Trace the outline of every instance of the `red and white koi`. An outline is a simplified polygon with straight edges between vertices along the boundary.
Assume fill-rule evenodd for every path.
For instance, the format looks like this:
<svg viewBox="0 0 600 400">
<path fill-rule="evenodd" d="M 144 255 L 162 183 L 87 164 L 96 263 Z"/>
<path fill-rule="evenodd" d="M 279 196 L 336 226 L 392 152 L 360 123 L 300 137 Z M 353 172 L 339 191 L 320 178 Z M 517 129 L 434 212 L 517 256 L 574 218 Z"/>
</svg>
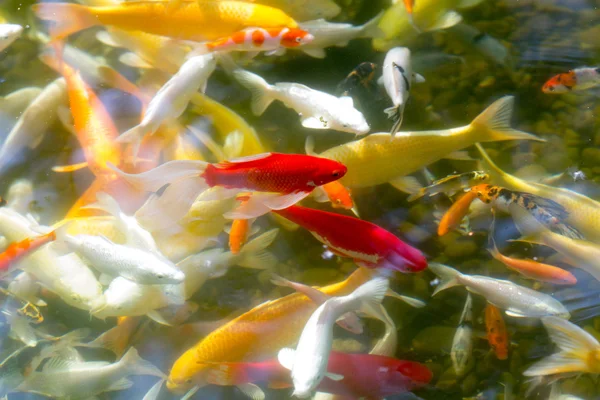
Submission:
<svg viewBox="0 0 600 400">
<path fill-rule="evenodd" d="M 307 44 L 313 41 L 314 36 L 303 29 L 282 27 L 284 28 L 249 28 L 236 32 L 229 36 L 209 42 L 197 49 L 194 53 L 205 51 L 211 52 L 248 51 L 268 51 L 277 53 L 277 50 L 284 48 L 293 48 Z"/>
<path fill-rule="evenodd" d="M 549 79 L 542 87 L 542 92 L 550 94 L 559 94 L 589 89 L 600 85 L 600 67 L 583 67 L 571 70 L 565 73 L 558 74 Z"/>
</svg>

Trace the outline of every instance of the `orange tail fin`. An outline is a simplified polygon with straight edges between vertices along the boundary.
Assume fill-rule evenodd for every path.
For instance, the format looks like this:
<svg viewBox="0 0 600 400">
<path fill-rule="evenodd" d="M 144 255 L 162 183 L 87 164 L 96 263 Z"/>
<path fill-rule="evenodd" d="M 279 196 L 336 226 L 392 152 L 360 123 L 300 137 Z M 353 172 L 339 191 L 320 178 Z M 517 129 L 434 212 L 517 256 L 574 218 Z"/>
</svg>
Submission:
<svg viewBox="0 0 600 400">
<path fill-rule="evenodd" d="M 63 39 L 72 34 L 87 28 L 100 24 L 100 22 L 94 14 L 86 7 L 78 4 L 56 3 L 39 3 L 32 6 L 33 10 L 39 18 L 43 20 L 52 21 L 54 24 L 50 31 L 53 39 Z"/>
</svg>

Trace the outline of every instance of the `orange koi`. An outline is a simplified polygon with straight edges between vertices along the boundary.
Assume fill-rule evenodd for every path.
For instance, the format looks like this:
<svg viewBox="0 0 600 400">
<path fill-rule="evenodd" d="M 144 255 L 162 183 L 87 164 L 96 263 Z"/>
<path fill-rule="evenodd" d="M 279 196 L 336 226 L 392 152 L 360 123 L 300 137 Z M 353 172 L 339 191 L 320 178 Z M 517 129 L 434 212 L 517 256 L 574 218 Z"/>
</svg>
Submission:
<svg viewBox="0 0 600 400">
<path fill-rule="evenodd" d="M 584 67 L 571 70 L 565 73 L 558 74 L 549 79 L 542 87 L 542 92 L 549 94 L 554 94 L 567 93 L 572 91 L 585 90 L 600 85 L 600 67 Z"/>
<path fill-rule="evenodd" d="M 468 213 L 470 205 L 477 197 L 477 193 L 473 190 L 466 193 L 453 203 L 453 205 L 446 211 L 441 220 L 438 227 L 438 235 L 442 236 L 446 234 L 451 230 L 457 228 L 460 224 L 462 220 Z"/>
<path fill-rule="evenodd" d="M 500 360 L 506 360 L 508 357 L 508 333 L 500 310 L 492 304 L 488 303 L 485 309 L 485 321 L 488 341 L 495 353 L 497 358 Z"/>
<path fill-rule="evenodd" d="M 492 240 L 492 248 L 488 250 L 495 259 L 501 262 L 509 268 L 528 278 L 560 285 L 573 285 L 577 283 L 576 277 L 570 272 L 555 266 L 527 259 L 517 259 L 506 256 L 500 253 L 493 239 Z"/>
<path fill-rule="evenodd" d="M 354 210 L 354 203 L 349 189 L 347 188 L 338 181 L 334 181 L 329 183 L 322 186 L 322 188 L 325 192 L 333 208 L 340 208 L 348 210 Z"/>
<path fill-rule="evenodd" d="M 256 361 L 275 356 L 281 348 L 292 345 L 297 341 L 305 324 L 318 306 L 304 294 L 294 293 L 281 298 L 263 303 L 220 327 L 201 340 L 177 359 L 172 367 L 166 386 L 173 392 L 182 393 L 196 386 L 206 385 L 206 374 L 214 367 L 215 363 L 229 362 Z M 344 281 L 323 287 L 318 290 L 330 296 L 346 295 L 371 278 L 373 272 L 362 268 L 357 270 Z"/>
<path fill-rule="evenodd" d="M 249 236 L 252 223 L 252 220 L 248 219 L 235 219 L 232 223 L 229 233 L 229 243 L 230 251 L 234 254 L 238 254 L 243 245 L 245 244 Z"/>
<path fill-rule="evenodd" d="M 4 275 L 12 270 L 15 265 L 22 259 L 42 246 L 55 240 L 56 236 L 55 230 L 46 234 L 39 236 L 26 238 L 18 242 L 11 243 L 0 255 L 0 275 Z"/>
</svg>

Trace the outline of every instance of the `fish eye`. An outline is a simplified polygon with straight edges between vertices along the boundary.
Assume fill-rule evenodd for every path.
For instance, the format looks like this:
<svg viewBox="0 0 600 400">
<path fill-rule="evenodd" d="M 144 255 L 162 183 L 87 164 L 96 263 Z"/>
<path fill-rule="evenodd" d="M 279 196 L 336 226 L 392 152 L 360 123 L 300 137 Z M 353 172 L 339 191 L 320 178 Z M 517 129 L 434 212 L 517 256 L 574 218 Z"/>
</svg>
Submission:
<svg viewBox="0 0 600 400">
<path fill-rule="evenodd" d="M 551 87 L 548 87 L 549 92 L 550 91 L 554 91 L 555 90 L 554 87 L 550 86 Z"/>
<path fill-rule="evenodd" d="M 297 37 L 296 36 L 295 41 L 298 43 L 302 42 L 302 38 L 301 37 Z"/>
<path fill-rule="evenodd" d="M 157 276 L 158 279 L 163 279 L 164 277 L 164 275 L 162 274 L 160 274 L 158 275 Z"/>
<path fill-rule="evenodd" d="M 332 174 L 333 177 L 339 177 L 340 173 L 338 171 L 334 171 Z"/>
</svg>

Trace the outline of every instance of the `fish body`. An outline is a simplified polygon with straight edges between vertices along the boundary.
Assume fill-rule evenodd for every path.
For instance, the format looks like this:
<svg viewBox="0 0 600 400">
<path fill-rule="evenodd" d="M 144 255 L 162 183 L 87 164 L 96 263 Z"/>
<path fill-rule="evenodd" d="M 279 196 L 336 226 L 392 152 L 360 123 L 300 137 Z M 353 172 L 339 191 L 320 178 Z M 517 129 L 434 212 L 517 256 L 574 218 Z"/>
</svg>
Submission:
<svg viewBox="0 0 600 400">
<path fill-rule="evenodd" d="M 461 376 L 465 373 L 467 365 L 472 354 L 473 346 L 473 326 L 472 303 L 472 298 L 470 294 L 467 294 L 467 297 L 458 327 L 454 335 L 450 354 L 454 370 L 457 376 Z"/>
<path fill-rule="evenodd" d="M 36 96 L 22 113 L 4 141 L 0 149 L 0 170 L 4 170 L 11 165 L 20 161 L 23 151 L 28 148 L 33 149 L 37 147 L 42 141 L 46 132 L 58 118 L 58 109 L 62 106 L 68 103 L 67 91 L 64 78 L 59 78 L 48 85 Z"/>
<path fill-rule="evenodd" d="M 165 227 L 172 226 L 184 216 L 198 196 L 209 188 L 218 187 L 223 190 L 207 195 L 221 198 L 234 197 L 241 193 L 255 192 L 235 210 L 224 215 L 228 218 L 235 219 L 252 218 L 266 213 L 273 209 L 285 208 L 308 196 L 314 188 L 338 179 L 346 173 L 346 167 L 340 163 L 318 157 L 297 154 L 266 153 L 214 164 L 198 161 L 171 161 L 149 171 L 139 174 L 127 174 L 112 166 L 117 173 L 135 187 L 148 191 L 157 191 L 166 184 L 170 184 L 160 197 L 152 197 L 135 215 L 144 226 Z"/>
<path fill-rule="evenodd" d="M 282 210 L 275 210 L 276 213 L 305 228 L 318 240 L 324 244 L 337 255 L 352 258 L 357 265 L 370 268 L 382 268 L 407 272 L 417 272 L 427 268 L 427 261 L 420 251 L 405 243 L 388 231 L 372 223 L 356 218 L 339 214 L 297 206 L 293 206 Z"/>
<path fill-rule="evenodd" d="M 502 187 L 486 184 L 482 184 L 474 187 L 470 190 L 475 192 L 480 200 L 487 204 L 491 204 L 494 209 L 501 211 L 505 213 L 509 213 L 513 205 L 518 206 L 526 210 L 539 221 L 550 228 L 558 231 L 567 236 L 575 238 L 581 238 L 581 234 L 574 228 L 564 223 L 568 216 L 567 210 L 560 204 L 552 200 L 528 193 L 512 191 Z"/>
<path fill-rule="evenodd" d="M 334 181 L 326 184 L 316 189 L 313 193 L 315 193 L 315 200 L 319 202 L 329 202 L 333 208 L 340 208 L 348 210 L 352 210 L 356 214 L 354 202 L 351 196 L 350 190 L 337 181 Z M 318 195 L 319 191 L 321 195 Z"/>
<path fill-rule="evenodd" d="M 216 66 L 216 60 L 212 54 L 190 57 L 180 68 L 160 89 L 149 103 L 140 124 L 132 128 L 119 136 L 118 141 L 124 143 L 133 143 L 135 156 L 140 144 L 146 134 L 154 134 L 164 122 L 178 118 L 185 110 L 191 98 L 201 87 L 205 87 L 206 83 Z"/>
<path fill-rule="evenodd" d="M 260 361 L 273 356 L 282 348 L 293 345 L 297 341 L 306 322 L 317 307 L 308 297 L 299 293 L 295 293 L 257 306 L 212 332 L 179 357 L 172 366 L 167 385 L 170 390 L 177 393 L 185 392 L 196 385 L 206 384 L 205 377 L 207 372 L 215 365 L 209 363 L 220 362 Z M 360 268 L 344 281 L 320 288 L 319 290 L 330 296 L 339 296 L 349 294 L 356 288 L 371 278 L 373 272 Z"/>
<path fill-rule="evenodd" d="M 596 374 L 600 373 L 600 362 L 598 356 L 600 349 L 600 344 L 597 339 L 585 330 L 570 322 L 557 317 L 543 317 L 542 321 L 552 341 L 557 345 L 559 352 L 546 357 L 530 366 L 522 375 L 530 377 L 555 375 L 560 377 L 561 374 L 582 373 L 587 373 Z"/>
<path fill-rule="evenodd" d="M 586 90 L 600 85 L 600 67 L 583 67 L 581 68 L 574 69 L 564 73 L 558 74 L 549 79 L 542 87 L 542 92 L 550 94 L 560 94 L 575 91 Z"/>
<path fill-rule="evenodd" d="M 0 51 L 4 51 L 7 48 L 17 39 L 21 36 L 23 29 L 22 25 L 14 24 L 0 24 Z"/>
<path fill-rule="evenodd" d="M 374 90 L 374 79 L 377 65 L 371 62 L 363 62 L 353 69 L 342 82 L 338 85 L 338 92 L 345 96 L 351 96 L 357 88 L 361 87 L 371 94 Z"/>
<path fill-rule="evenodd" d="M 38 18 L 55 22 L 53 34 L 56 39 L 61 39 L 81 30 L 98 25 L 106 25 L 121 29 L 132 31 L 136 30 L 177 39 L 194 41 L 215 40 L 249 27 L 275 28 L 280 27 L 297 28 L 297 23 L 283 11 L 267 6 L 239 1 L 198 1 L 185 0 L 174 10 L 169 10 L 169 1 L 136 1 L 115 5 L 88 7 L 74 4 L 58 3 L 50 4 L 42 3 L 33 6 Z"/>
<path fill-rule="evenodd" d="M 452 196 L 458 192 L 472 187 L 479 183 L 487 181 L 489 179 L 489 175 L 482 171 L 473 171 L 464 173 L 451 175 L 435 181 L 430 185 L 421 189 L 416 193 L 407 198 L 408 201 L 414 201 L 426 195 L 433 196 L 442 193 Z"/>
<path fill-rule="evenodd" d="M 62 298 L 68 304 L 79 309 L 88 310 L 103 303 L 102 288 L 92 271 L 85 265 L 81 259 L 74 254 L 60 255 L 48 246 L 43 246 L 36 251 L 28 255 L 23 259 L 24 265 L 24 270 L 32 276 L 45 287 Z M 40 234 L 33 230 L 31 220 L 6 207 L 0 209 L 0 233 L 12 242 L 17 242 Z"/>
<path fill-rule="evenodd" d="M 477 193 L 474 191 L 470 191 L 465 193 L 453 203 L 451 207 L 444 213 L 439 223 L 437 232 L 439 236 L 443 236 L 452 230 L 458 228 L 469 211 L 470 204 L 477 198 Z"/>
<path fill-rule="evenodd" d="M 378 38 L 384 35 L 377 25 L 383 13 L 381 13 L 376 16 L 362 25 L 356 26 L 346 23 L 339 23 L 329 22 L 323 19 L 319 19 L 300 23 L 299 26 L 314 36 L 314 39 L 307 45 L 297 48 L 312 57 L 319 58 L 325 58 L 326 54 L 324 49 L 332 46 L 343 47 L 347 46 L 350 41 L 359 38 Z"/>
<path fill-rule="evenodd" d="M 555 250 L 572 266 L 586 271 L 596 279 L 600 281 L 600 266 L 598 262 L 600 255 L 600 245 L 584 240 L 570 238 L 551 231 L 521 208 L 513 206 L 512 213 L 515 223 L 517 227 L 525 237 L 522 241 L 530 241 L 536 243 L 540 243 Z"/>
<path fill-rule="evenodd" d="M 509 174 L 500 169 L 490 158 L 481 145 L 477 144 L 477 147 L 481 155 L 481 166 L 490 174 L 491 180 L 494 184 L 504 187 L 510 190 L 528 193 L 544 198 L 549 199 L 561 205 L 567 212 L 564 222 L 578 231 L 584 237 L 588 240 L 596 243 L 600 243 L 600 202 L 576 192 L 568 189 L 546 185 L 541 183 L 524 180 Z"/>
<path fill-rule="evenodd" d="M 453 37 L 457 38 L 461 43 L 475 52 L 481 55 L 496 66 L 511 67 L 512 62 L 508 48 L 497 39 L 487 34 L 480 31 L 475 27 L 462 23 L 460 23 L 448 29 L 448 33 Z"/>
<path fill-rule="evenodd" d="M 241 248 L 246 242 L 249 236 L 252 222 L 252 220 L 246 219 L 239 219 L 233 221 L 229 233 L 229 245 L 230 251 L 234 254 L 238 254 Z"/>
<path fill-rule="evenodd" d="M 135 282 L 143 284 L 173 284 L 183 282 L 185 275 L 175 265 L 159 254 L 128 246 L 116 244 L 102 237 L 81 234 L 73 236 L 67 235 L 61 239 L 71 251 L 75 252 L 90 262 L 92 266 L 103 273 L 112 276 L 121 276 Z"/>
<path fill-rule="evenodd" d="M 136 350 L 132 348 L 118 361 L 114 363 L 102 362 L 72 362 L 58 357 L 52 358 L 45 364 L 41 371 L 33 371 L 18 388 L 19 391 L 33 392 L 52 397 L 61 397 L 84 398 L 96 395 L 106 391 L 127 389 L 134 384 L 125 377 L 132 375 L 151 375 L 160 377 L 164 376 L 155 366 L 140 357 Z"/>
<path fill-rule="evenodd" d="M 320 18 L 332 18 L 336 16 L 341 12 L 341 8 L 332 0 L 249 0 L 252 2 L 270 6 L 284 11 L 289 15 L 298 21 L 308 21 Z"/>
<path fill-rule="evenodd" d="M 348 167 L 348 172 L 340 182 L 351 189 L 358 187 L 368 187 L 388 182 L 416 171 L 444 157 L 453 152 L 470 146 L 478 142 L 512 140 L 521 139 L 542 140 L 533 135 L 510 128 L 510 121 L 514 98 L 505 96 L 492 104 L 468 125 L 462 127 L 438 131 L 398 132 L 394 137 L 388 133 L 374 133 L 362 139 L 343 144 L 322 152 L 320 156 L 341 162 Z"/>
<path fill-rule="evenodd" d="M 508 357 L 508 347 L 509 343 L 508 338 L 508 334 L 505 323 L 500 310 L 493 305 L 488 303 L 485 309 L 485 322 L 488 341 L 496 356 L 500 360 L 506 360 Z"/>
<path fill-rule="evenodd" d="M 252 92 L 252 103 L 251 108 L 255 115 L 261 115 L 274 100 L 278 100 L 288 107 L 294 109 L 301 117 L 301 124 L 306 128 L 321 130 L 328 129 L 351 133 L 358 135 L 366 134 L 370 129 L 362 113 L 355 108 L 351 97 L 336 97 L 327 93 L 315 90 L 299 83 L 278 83 L 271 85 L 261 77 L 248 71 L 236 70 L 233 74 L 236 79 Z"/>
<path fill-rule="evenodd" d="M 560 285 L 573 285 L 577 283 L 576 277 L 568 271 L 558 267 L 528 259 L 526 260 L 511 258 L 500 253 L 496 246 L 495 242 L 493 242 L 493 247 L 489 251 L 492 256 L 497 260 L 501 262 L 509 268 L 528 278 L 543 282 L 547 282 Z"/>
<path fill-rule="evenodd" d="M 231 35 L 205 44 L 206 50 L 210 52 L 231 51 L 276 51 L 282 48 L 293 48 L 304 45 L 311 42 L 315 37 L 303 29 L 295 28 L 285 28 L 272 28 L 268 29 L 260 28 L 249 28 L 235 33 Z"/>
<path fill-rule="evenodd" d="M 395 122 L 390 133 L 393 137 L 399 129 L 403 120 L 404 109 L 408 100 L 411 86 L 413 82 L 413 74 L 411 60 L 411 53 L 409 49 L 404 47 L 396 47 L 388 51 L 384 60 L 383 67 L 383 77 L 384 87 L 394 106 L 383 111 Z"/>
<path fill-rule="evenodd" d="M 118 131 L 105 107 L 92 90 L 82 78 L 80 73 L 63 62 L 60 68 L 66 82 L 71 113 L 73 117 L 74 129 L 78 140 L 83 150 L 89 169 L 97 176 L 104 176 L 113 175 L 106 165 L 107 161 L 117 165 L 123 163 L 121 150 L 116 141 Z"/>
<path fill-rule="evenodd" d="M 523 317 L 538 318 L 553 315 L 569 319 L 570 313 L 559 301 L 548 295 L 516 284 L 510 281 L 497 279 L 485 276 L 463 274 L 453 268 L 437 263 L 430 263 L 429 267 L 442 281 L 435 290 L 434 294 L 453 286 L 463 285 L 470 291 L 486 298 L 488 302 L 504 310 L 506 314 L 515 317 Z"/>
<path fill-rule="evenodd" d="M 300 398 L 307 398 L 327 374 L 327 367 L 329 356 L 333 342 L 333 325 L 337 319 L 347 312 L 364 309 L 368 306 L 381 304 L 389 285 L 387 279 L 381 278 L 375 278 L 359 287 L 349 295 L 331 298 L 321 305 L 311 316 L 305 325 L 295 351 L 290 349 L 282 349 L 278 354 L 278 359 L 283 366 L 291 370 L 291 375 L 294 385 L 293 395 Z M 329 375 L 332 379 L 339 380 L 349 377 L 335 377 Z"/>
</svg>

